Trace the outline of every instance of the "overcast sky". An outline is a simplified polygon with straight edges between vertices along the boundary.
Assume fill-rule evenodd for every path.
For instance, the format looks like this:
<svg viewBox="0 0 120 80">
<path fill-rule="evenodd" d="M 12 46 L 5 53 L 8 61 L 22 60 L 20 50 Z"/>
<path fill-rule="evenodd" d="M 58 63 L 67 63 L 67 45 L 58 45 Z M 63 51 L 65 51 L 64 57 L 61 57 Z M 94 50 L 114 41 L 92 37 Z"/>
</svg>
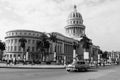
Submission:
<svg viewBox="0 0 120 80">
<path fill-rule="evenodd" d="M 120 29 L 120 0 L 0 0 L 0 40 L 4 40 L 5 34 L 6 31 L 17 29 L 25 29 L 38 31 L 43 32 L 59 32 L 63 34 L 65 33 L 64 27 L 67 25 L 66 22 L 67 18 L 71 11 L 73 11 L 73 5 L 76 4 L 77 6 L 78 11 L 82 14 L 84 22 L 84 24 L 86 27 L 86 33 L 89 38 L 91 38 L 94 44 L 100 46 L 101 49 L 104 50 L 115 50 L 119 51 L 120 49 L 120 35 L 119 37 Z"/>
</svg>

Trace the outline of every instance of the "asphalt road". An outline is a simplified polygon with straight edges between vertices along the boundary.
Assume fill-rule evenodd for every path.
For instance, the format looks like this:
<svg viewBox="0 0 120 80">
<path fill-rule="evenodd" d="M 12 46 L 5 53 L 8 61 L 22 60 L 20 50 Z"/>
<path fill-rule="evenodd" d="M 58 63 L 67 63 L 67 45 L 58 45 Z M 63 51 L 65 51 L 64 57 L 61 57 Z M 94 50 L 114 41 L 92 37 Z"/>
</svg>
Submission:
<svg viewBox="0 0 120 80">
<path fill-rule="evenodd" d="M 119 77 L 120 71 L 120 66 L 118 66 L 116 67 L 107 68 L 103 69 L 95 70 L 91 70 L 87 72 L 70 72 L 70 73 L 66 71 L 64 70 L 66 69 L 10 69 L 0 68 L 0 80 L 120 80 L 120 75 Z"/>
</svg>

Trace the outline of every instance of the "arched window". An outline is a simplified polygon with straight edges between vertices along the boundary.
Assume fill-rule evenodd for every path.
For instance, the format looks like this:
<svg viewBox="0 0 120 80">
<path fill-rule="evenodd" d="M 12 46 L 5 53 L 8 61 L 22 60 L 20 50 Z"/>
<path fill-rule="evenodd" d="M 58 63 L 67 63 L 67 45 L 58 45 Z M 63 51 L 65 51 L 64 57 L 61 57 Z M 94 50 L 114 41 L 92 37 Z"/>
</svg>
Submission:
<svg viewBox="0 0 120 80">
<path fill-rule="evenodd" d="M 75 22 L 78 24 L 79 24 L 79 21 Z"/>
<path fill-rule="evenodd" d="M 76 12 L 76 17 L 78 17 L 78 14 Z"/>
<path fill-rule="evenodd" d="M 73 24 L 75 24 L 75 21 L 73 21 Z"/>
</svg>

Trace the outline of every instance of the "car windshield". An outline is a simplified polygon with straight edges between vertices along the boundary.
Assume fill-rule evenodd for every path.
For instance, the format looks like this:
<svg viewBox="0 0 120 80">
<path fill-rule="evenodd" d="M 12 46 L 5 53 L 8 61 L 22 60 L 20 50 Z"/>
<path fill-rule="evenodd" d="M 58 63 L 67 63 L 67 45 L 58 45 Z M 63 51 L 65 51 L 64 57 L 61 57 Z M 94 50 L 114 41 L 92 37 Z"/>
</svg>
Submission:
<svg viewBox="0 0 120 80">
<path fill-rule="evenodd" d="M 85 64 L 85 62 L 77 62 L 77 64 Z"/>
</svg>

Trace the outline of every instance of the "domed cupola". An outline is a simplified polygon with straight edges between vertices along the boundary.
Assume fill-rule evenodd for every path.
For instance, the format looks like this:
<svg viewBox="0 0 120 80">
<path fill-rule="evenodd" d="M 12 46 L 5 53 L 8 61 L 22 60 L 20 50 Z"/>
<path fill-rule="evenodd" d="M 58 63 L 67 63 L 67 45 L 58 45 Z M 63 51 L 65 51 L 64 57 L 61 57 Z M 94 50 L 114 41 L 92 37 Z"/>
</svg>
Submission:
<svg viewBox="0 0 120 80">
<path fill-rule="evenodd" d="M 76 5 L 74 5 L 74 11 L 70 13 L 69 17 L 68 15 L 68 20 L 71 19 L 77 19 L 81 20 L 82 23 L 83 21 L 81 14 L 78 12 L 77 13 Z"/>
<path fill-rule="evenodd" d="M 68 17 L 67 22 L 67 26 L 65 27 L 66 31 L 66 32 L 70 37 L 74 37 L 79 38 L 83 35 L 85 34 L 85 26 L 83 24 L 83 20 L 81 14 L 77 11 L 77 7 L 78 6 L 74 5 L 74 9 L 70 14 Z"/>
</svg>

